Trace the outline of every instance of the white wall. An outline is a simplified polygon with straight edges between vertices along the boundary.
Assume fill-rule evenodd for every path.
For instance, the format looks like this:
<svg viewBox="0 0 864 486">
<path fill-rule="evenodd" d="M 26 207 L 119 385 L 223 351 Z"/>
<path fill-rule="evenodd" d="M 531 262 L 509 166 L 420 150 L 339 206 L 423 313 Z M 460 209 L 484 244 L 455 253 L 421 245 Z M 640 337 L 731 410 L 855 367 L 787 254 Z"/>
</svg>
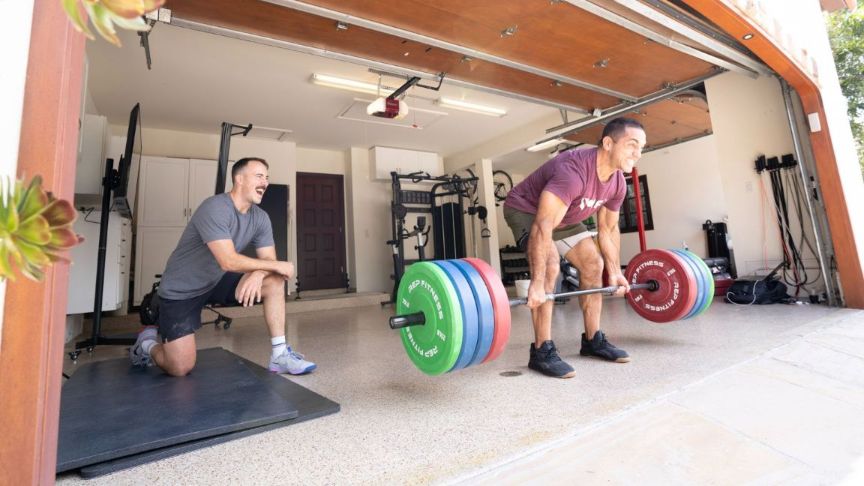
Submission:
<svg viewBox="0 0 864 486">
<path fill-rule="evenodd" d="M 721 221 L 726 214 L 726 199 L 721 182 L 715 136 L 709 136 L 644 154 L 637 167 L 640 175 L 646 176 L 654 226 L 654 230 L 646 231 L 646 247 L 651 248 L 681 248 L 686 243 L 690 250 L 702 257 L 707 257 L 706 233 L 702 229 L 702 225 L 706 220 Z M 638 233 L 624 233 L 621 239 L 621 262 L 627 262 L 640 251 Z"/>
<path fill-rule="evenodd" d="M 218 159 L 220 140 L 220 133 L 215 128 L 212 134 L 148 128 L 143 128 L 142 133 L 142 154 L 149 155 L 185 158 Z M 270 179 L 272 183 L 293 185 L 296 171 L 296 147 L 294 142 L 282 142 L 238 136 L 233 136 L 231 140 L 231 150 L 229 156 L 231 160 L 252 156 L 264 158 L 270 166 Z M 111 125 L 112 138 L 106 157 L 118 158 L 124 150 L 126 125 Z M 146 124 L 146 113 L 142 113 L 143 119 Z"/>
<path fill-rule="evenodd" d="M 370 165 L 368 148 L 353 147 L 350 152 L 350 200 L 348 208 L 355 238 L 351 260 L 355 262 L 353 273 L 353 278 L 358 292 L 367 291 L 392 291 L 393 281 L 389 278 L 393 270 L 392 252 L 385 242 L 391 238 L 390 217 L 391 190 L 389 182 L 373 180 L 372 169 Z"/>
<path fill-rule="evenodd" d="M 727 206 L 729 232 L 733 240 L 736 263 L 739 274 L 763 273 L 765 267 L 772 267 L 782 260 L 782 250 L 771 196 L 771 186 L 767 174 L 757 175 L 753 164 L 759 155 L 776 156 L 795 152 L 779 82 L 776 78 L 761 77 L 755 80 L 733 73 L 727 73 L 705 82 L 722 184 Z M 761 182 L 769 195 L 766 202 L 767 220 L 763 224 Z M 811 262 L 816 256 L 809 254 L 804 257 Z M 793 223 L 793 229 L 799 224 Z"/>
<path fill-rule="evenodd" d="M 532 145 L 546 136 L 545 129 L 562 124 L 562 117 L 556 113 L 530 122 L 523 126 L 480 144 L 463 152 L 444 158 L 444 173 L 454 173 L 461 169 L 472 165 L 483 159 L 495 159 Z"/>
<path fill-rule="evenodd" d="M 305 148 L 297 146 L 296 155 L 297 172 L 309 172 L 316 173 L 337 174 L 342 175 L 346 174 L 346 167 L 349 156 L 348 152 L 322 149 Z"/>
</svg>

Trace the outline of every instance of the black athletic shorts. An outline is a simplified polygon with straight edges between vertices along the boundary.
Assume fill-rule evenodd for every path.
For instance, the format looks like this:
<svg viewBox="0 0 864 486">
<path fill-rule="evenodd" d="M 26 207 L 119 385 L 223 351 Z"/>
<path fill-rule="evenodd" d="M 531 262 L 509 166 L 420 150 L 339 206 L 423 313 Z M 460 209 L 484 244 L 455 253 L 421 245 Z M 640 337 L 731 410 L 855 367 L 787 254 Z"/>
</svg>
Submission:
<svg viewBox="0 0 864 486">
<path fill-rule="evenodd" d="M 243 274 L 239 273 L 227 272 L 212 290 L 200 296 L 183 300 L 171 300 L 160 297 L 158 323 L 159 321 L 159 332 L 164 342 L 172 341 L 193 333 L 201 326 L 201 313 L 206 304 L 213 304 L 227 306 L 240 305 L 235 296 L 236 288 Z"/>
</svg>

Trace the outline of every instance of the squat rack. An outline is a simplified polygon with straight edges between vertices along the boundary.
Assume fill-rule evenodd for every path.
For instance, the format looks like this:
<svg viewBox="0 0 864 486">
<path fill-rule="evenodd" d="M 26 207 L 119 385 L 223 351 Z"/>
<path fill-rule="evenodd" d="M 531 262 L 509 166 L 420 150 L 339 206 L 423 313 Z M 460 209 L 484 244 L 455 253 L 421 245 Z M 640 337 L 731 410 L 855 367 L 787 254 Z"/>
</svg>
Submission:
<svg viewBox="0 0 864 486">
<path fill-rule="evenodd" d="M 436 198 L 452 195 L 458 195 L 458 213 L 461 218 L 463 211 L 462 197 L 467 197 L 467 186 L 471 183 L 476 183 L 477 177 L 462 178 L 457 176 L 432 176 L 425 172 L 415 172 L 407 174 L 400 174 L 394 171 L 391 175 L 392 198 L 391 205 L 391 239 L 385 243 L 392 247 L 394 270 L 392 277 L 394 282 L 390 300 L 381 302 L 382 306 L 393 303 L 406 265 L 426 258 L 424 249 L 427 242 L 426 236 L 431 228 L 426 226 L 425 217 L 418 217 L 418 223 L 411 232 L 405 228 L 405 217 L 410 213 L 432 214 Z M 418 259 L 405 260 L 404 240 L 416 236 L 418 240 Z M 407 190 L 402 188 L 403 180 L 412 184 L 433 183 L 431 190 Z M 443 188 L 443 192 L 437 191 Z"/>
</svg>

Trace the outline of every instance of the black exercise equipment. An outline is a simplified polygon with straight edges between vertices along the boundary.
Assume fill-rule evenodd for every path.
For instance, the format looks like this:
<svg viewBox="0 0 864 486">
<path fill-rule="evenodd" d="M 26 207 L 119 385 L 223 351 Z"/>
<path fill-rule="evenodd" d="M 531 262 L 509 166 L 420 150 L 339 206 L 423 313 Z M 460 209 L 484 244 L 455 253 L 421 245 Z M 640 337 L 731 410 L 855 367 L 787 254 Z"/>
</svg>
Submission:
<svg viewBox="0 0 864 486">
<path fill-rule="evenodd" d="M 247 136 L 253 126 L 251 123 L 245 126 L 238 125 L 231 123 L 223 122 L 221 126 L 221 130 L 220 147 L 217 168 L 217 173 L 214 194 L 220 194 L 225 192 L 228 159 L 230 150 L 230 140 L 232 136 L 238 135 Z M 234 132 L 234 128 L 240 128 L 240 132 Z"/>
<path fill-rule="evenodd" d="M 737 278 L 737 272 L 734 259 L 734 253 L 731 246 L 726 224 L 721 222 L 715 223 L 710 220 L 706 220 L 702 227 L 707 232 L 708 254 L 708 258 L 719 258 L 721 257 L 726 259 L 728 272 L 733 278 Z"/>
<path fill-rule="evenodd" d="M 446 202 L 439 205 L 433 204 L 432 208 L 434 249 L 435 259 L 453 259 L 466 257 L 465 238 L 462 201 L 453 202 Z"/>
<path fill-rule="evenodd" d="M 57 473 L 79 469 L 84 477 L 92 477 L 298 422 L 338 412 L 340 405 L 221 348 L 199 350 L 196 370 L 184 377 L 169 377 L 156 367 L 143 369 L 130 367 L 128 359 L 115 359 L 82 365 L 62 387 L 57 464 Z M 94 411 L 99 411 L 99 420 L 92 420 Z"/>
<path fill-rule="evenodd" d="M 76 343 L 73 351 L 69 352 L 70 358 L 75 362 L 83 349 L 92 352 L 97 345 L 130 345 L 135 343 L 135 337 L 106 337 L 101 334 L 101 324 L 105 269 L 105 263 L 107 251 L 107 236 L 110 214 L 113 208 L 122 216 L 131 217 L 131 209 L 126 196 L 137 132 L 140 128 L 140 106 L 137 102 L 130 113 L 125 150 L 118 164 L 118 169 L 114 170 L 114 160 L 110 158 L 106 159 L 104 175 L 102 179 L 102 190 L 100 228 L 97 255 L 97 261 L 92 331 L 90 338 Z"/>
<path fill-rule="evenodd" d="M 433 232 L 434 258 L 445 258 L 443 254 L 457 253 L 465 257 L 464 224 L 462 218 L 463 210 L 462 199 L 468 197 L 469 185 L 476 184 L 477 178 L 463 178 L 456 176 L 432 176 L 424 172 L 416 172 L 408 174 L 400 174 L 394 171 L 391 175 L 392 198 L 391 205 L 391 239 L 386 242 L 392 249 L 394 270 L 392 276 L 394 284 L 390 300 L 381 302 L 382 306 L 393 302 L 406 265 L 427 259 L 425 248 L 430 228 Z M 404 240 L 415 237 L 419 240 L 415 247 L 418 253 L 418 259 L 405 259 Z M 406 217 L 412 213 L 429 214 L 432 219 L 432 224 L 423 229 L 426 224 L 425 217 L 419 216 L 412 232 L 406 228 Z M 417 185 L 433 184 L 429 190 L 403 189 L 402 183 Z M 438 203 L 440 198 L 456 196 L 458 203 Z M 455 206 L 445 206 L 451 204 Z"/>
</svg>

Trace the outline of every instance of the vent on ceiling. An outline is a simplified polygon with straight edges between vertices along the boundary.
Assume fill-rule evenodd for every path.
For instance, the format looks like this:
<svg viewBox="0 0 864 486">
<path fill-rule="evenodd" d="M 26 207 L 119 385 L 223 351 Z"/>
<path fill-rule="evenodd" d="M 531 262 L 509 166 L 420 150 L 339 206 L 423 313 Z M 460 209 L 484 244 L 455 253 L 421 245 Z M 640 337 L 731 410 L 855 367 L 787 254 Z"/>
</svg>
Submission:
<svg viewBox="0 0 864 486">
<path fill-rule="evenodd" d="M 247 136 L 253 138 L 263 139 L 277 141 L 286 141 L 288 137 L 293 131 L 288 129 L 274 128 L 257 126 L 253 124 L 253 126 Z"/>
<path fill-rule="evenodd" d="M 350 120 L 369 123 L 401 127 L 415 129 L 422 129 L 427 128 L 443 117 L 448 115 L 444 112 L 411 107 L 409 99 L 409 113 L 403 119 L 391 119 L 372 116 L 367 114 L 366 108 L 373 100 L 355 98 L 351 104 L 340 112 L 337 116 L 338 119 Z"/>
</svg>

